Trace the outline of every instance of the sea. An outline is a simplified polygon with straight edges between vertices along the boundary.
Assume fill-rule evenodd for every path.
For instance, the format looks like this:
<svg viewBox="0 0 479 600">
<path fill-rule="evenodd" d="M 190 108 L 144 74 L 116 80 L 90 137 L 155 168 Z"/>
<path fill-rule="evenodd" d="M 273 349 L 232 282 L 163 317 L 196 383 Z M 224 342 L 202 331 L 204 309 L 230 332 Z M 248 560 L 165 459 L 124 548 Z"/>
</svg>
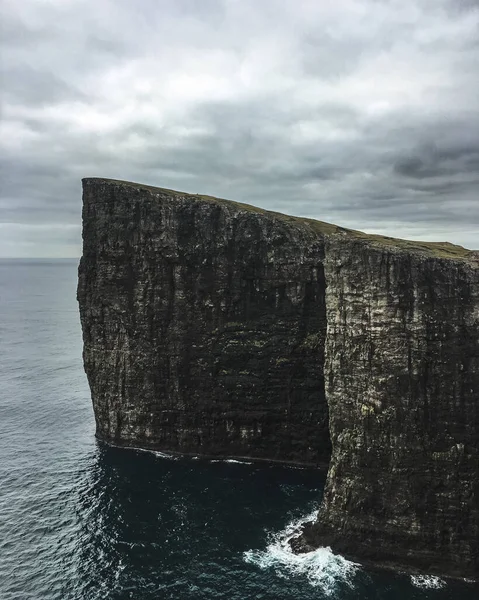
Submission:
<svg viewBox="0 0 479 600">
<path fill-rule="evenodd" d="M 288 539 L 296 534 L 301 523 L 315 515 L 321 498 L 325 475 L 317 470 L 246 462 L 206 460 L 199 457 L 180 458 L 158 453 L 111 447 L 96 440 L 91 400 L 82 364 L 82 341 L 76 297 L 77 260 L 0 260 L 0 600 L 254 600 L 353 600 L 478 600 L 478 585 L 462 581 L 369 570 L 323 548 L 300 557 L 290 553 Z"/>
</svg>

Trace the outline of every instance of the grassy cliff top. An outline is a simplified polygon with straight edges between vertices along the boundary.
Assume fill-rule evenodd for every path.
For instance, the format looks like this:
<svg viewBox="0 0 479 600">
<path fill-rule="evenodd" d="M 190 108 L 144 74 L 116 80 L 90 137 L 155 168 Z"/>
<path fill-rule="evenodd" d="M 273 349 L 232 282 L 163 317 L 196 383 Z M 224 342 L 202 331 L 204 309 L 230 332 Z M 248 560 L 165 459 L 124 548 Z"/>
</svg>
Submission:
<svg viewBox="0 0 479 600">
<path fill-rule="evenodd" d="M 119 180 L 92 177 L 83 179 L 83 183 L 102 183 L 119 185 L 180 198 L 190 197 L 195 200 L 200 200 L 211 203 L 228 205 L 239 210 L 271 216 L 293 224 L 302 224 L 308 226 L 318 233 L 328 235 L 338 234 L 360 240 L 375 246 L 387 246 L 395 249 L 421 253 L 433 257 L 458 259 L 472 257 L 475 253 L 461 246 L 446 242 L 428 242 L 408 240 L 366 233 L 341 227 L 328 223 L 313 219 L 293 216 L 260 208 L 247 204 L 200 194 L 193 194 L 154 186 Z"/>
</svg>

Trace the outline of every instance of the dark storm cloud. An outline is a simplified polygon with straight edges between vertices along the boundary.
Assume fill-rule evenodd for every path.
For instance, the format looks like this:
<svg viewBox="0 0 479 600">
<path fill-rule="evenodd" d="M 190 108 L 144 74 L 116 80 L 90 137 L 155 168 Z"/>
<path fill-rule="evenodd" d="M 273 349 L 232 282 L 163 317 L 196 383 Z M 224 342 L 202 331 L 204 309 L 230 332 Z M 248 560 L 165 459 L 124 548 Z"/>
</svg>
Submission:
<svg viewBox="0 0 479 600">
<path fill-rule="evenodd" d="M 394 167 L 396 172 L 401 175 L 419 179 L 431 178 L 445 176 L 451 176 L 463 173 L 473 173 L 479 176 L 479 138 L 475 143 L 465 144 L 461 147 L 449 147 L 441 148 L 431 144 L 418 149 L 410 155 L 398 160 Z"/>
<path fill-rule="evenodd" d="M 334 3 L 285 0 L 175 0 L 135 2 L 128 0 L 21 1 L 4 0 L 0 8 L 2 42 L 0 67 L 2 84 L 0 234 L 0 253 L 78 255 L 80 239 L 80 178 L 93 175 L 126 179 L 256 203 L 270 209 L 333 221 L 342 225 L 391 235 L 444 239 L 479 247 L 479 11 L 476 1 L 411 1 L 339 0 Z"/>
</svg>

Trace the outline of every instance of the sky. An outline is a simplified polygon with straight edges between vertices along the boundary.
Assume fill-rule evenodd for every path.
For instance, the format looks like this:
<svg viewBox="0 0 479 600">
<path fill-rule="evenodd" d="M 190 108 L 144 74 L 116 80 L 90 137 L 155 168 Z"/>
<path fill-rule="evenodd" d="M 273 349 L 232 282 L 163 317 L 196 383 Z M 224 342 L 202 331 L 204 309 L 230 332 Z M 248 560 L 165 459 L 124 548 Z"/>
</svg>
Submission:
<svg viewBox="0 0 479 600">
<path fill-rule="evenodd" d="M 444 240 L 479 249 L 479 0 L 3 0 L 0 4 L 1 37 L 0 60 L 0 257 L 78 257 L 81 253 L 81 178 L 95 176 L 121 179 L 236 200 L 295 215 L 315 218 L 364 231 L 413 239 Z"/>
</svg>

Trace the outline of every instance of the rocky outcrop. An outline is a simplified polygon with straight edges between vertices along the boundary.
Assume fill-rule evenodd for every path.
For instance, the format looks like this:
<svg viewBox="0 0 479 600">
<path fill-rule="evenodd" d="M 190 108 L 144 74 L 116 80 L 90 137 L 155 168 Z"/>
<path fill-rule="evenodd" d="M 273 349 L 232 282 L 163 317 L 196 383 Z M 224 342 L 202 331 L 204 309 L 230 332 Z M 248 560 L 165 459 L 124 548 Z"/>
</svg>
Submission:
<svg viewBox="0 0 479 600">
<path fill-rule="evenodd" d="M 117 444 L 196 454 L 259 458 L 327 465 L 331 454 L 323 372 L 325 329 L 324 239 L 312 227 L 297 220 L 271 216 L 248 207 L 201 197 L 99 180 L 84 181 L 84 249 L 80 267 L 78 294 L 84 338 L 84 362 L 93 397 L 98 437 Z"/>
<path fill-rule="evenodd" d="M 477 255 L 452 244 L 425 244 L 362 234 L 315 221 L 290 217 L 231 202 L 117 181 L 89 179 L 84 180 L 83 236 L 84 250 L 80 265 L 78 295 L 84 339 L 84 363 L 92 393 L 98 437 L 113 443 L 177 452 L 325 464 L 331 458 L 323 502 L 317 522 L 309 525 L 295 545 L 298 551 L 325 544 L 353 559 L 379 565 L 456 576 L 479 577 L 479 273 Z"/>
<path fill-rule="evenodd" d="M 296 548 L 306 550 L 313 546 L 328 545 L 349 558 L 386 566 L 421 570 L 433 574 L 476 578 L 479 574 L 479 272 L 475 262 L 427 256 L 418 253 L 364 246 L 354 240 L 326 244 L 325 270 L 327 285 L 326 299 L 328 328 L 325 365 L 326 394 L 331 415 L 330 428 L 333 450 L 324 497 L 317 523 L 307 527 Z"/>
</svg>

